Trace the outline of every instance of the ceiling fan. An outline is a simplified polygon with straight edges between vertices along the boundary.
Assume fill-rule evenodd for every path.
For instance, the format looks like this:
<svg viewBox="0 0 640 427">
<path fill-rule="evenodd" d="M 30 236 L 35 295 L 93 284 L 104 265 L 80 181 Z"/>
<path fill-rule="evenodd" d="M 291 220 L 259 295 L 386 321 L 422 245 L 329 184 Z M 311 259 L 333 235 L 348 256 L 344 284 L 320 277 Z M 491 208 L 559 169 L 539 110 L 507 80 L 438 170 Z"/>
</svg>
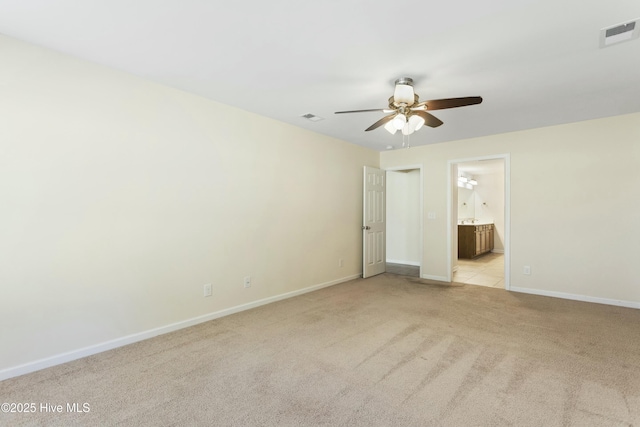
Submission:
<svg viewBox="0 0 640 427">
<path fill-rule="evenodd" d="M 482 97 L 478 96 L 432 100 L 419 102 L 419 98 L 413 89 L 413 79 L 406 77 L 401 77 L 395 81 L 395 88 L 393 96 L 389 98 L 387 109 L 369 109 L 363 110 L 341 111 L 334 113 L 339 114 L 363 112 L 379 112 L 392 113 L 377 121 L 364 131 L 370 131 L 382 126 L 394 135 L 399 129 L 404 135 L 408 135 L 418 130 L 424 125 L 435 128 L 443 124 L 441 120 L 426 111 L 461 107 L 482 103 Z"/>
</svg>

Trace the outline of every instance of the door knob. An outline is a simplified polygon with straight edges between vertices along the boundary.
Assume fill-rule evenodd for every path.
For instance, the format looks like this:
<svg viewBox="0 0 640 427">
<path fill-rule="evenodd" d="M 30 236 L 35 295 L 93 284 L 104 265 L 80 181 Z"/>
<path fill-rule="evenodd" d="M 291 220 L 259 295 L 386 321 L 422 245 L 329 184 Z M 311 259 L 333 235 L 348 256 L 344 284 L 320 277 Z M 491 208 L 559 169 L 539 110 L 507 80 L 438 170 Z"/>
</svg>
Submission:
<svg viewBox="0 0 640 427">
<path fill-rule="evenodd" d="M 362 230 L 370 230 L 371 227 L 369 226 L 362 226 Z"/>
</svg>

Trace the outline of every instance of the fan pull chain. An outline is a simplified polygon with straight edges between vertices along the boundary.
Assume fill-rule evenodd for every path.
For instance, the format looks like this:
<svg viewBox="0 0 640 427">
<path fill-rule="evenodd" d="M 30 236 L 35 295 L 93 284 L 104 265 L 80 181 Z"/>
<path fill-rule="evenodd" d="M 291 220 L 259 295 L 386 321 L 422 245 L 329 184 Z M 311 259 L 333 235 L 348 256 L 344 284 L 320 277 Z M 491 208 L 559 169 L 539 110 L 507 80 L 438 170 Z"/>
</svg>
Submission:
<svg viewBox="0 0 640 427">
<path fill-rule="evenodd" d="M 402 140 L 403 138 L 402 147 L 405 148 L 410 148 L 410 135 L 406 135 L 402 134 Z"/>
</svg>

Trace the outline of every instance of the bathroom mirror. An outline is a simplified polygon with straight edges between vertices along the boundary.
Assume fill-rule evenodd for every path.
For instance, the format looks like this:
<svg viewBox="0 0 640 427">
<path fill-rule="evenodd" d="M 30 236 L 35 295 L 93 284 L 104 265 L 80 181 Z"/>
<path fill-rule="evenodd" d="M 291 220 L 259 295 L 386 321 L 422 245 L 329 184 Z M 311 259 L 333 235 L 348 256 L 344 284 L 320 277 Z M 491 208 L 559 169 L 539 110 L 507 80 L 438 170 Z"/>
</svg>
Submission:
<svg viewBox="0 0 640 427">
<path fill-rule="evenodd" d="M 458 220 L 469 219 L 475 218 L 475 191 L 466 188 L 458 187 Z"/>
</svg>

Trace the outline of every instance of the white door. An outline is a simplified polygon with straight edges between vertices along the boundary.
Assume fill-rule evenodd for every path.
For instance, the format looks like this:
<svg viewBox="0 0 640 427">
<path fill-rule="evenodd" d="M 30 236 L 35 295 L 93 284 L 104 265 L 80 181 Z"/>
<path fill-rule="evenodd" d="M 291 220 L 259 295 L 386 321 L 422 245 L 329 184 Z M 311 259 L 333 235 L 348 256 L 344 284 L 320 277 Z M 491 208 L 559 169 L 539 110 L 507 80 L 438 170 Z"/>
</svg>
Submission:
<svg viewBox="0 0 640 427">
<path fill-rule="evenodd" d="M 364 166 L 363 219 L 363 278 L 370 277 L 385 272 L 386 268 L 386 246 L 385 235 L 386 231 L 385 216 L 385 199 L 386 177 L 385 172 L 376 168 Z"/>
</svg>

